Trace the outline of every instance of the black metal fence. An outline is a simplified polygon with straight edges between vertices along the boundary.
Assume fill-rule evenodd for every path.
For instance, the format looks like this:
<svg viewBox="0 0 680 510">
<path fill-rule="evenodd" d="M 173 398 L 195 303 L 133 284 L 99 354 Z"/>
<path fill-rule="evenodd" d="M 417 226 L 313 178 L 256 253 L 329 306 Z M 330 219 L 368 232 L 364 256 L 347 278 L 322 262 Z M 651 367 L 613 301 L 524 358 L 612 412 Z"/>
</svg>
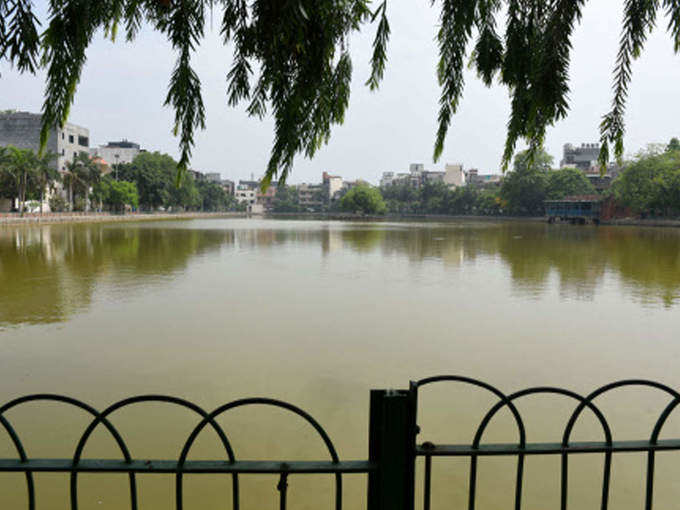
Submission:
<svg viewBox="0 0 680 510">
<path fill-rule="evenodd" d="M 431 503 L 432 457 L 465 457 L 470 459 L 468 494 L 468 510 L 474 510 L 476 502 L 478 461 L 482 456 L 511 456 L 517 458 L 514 503 L 515 510 L 521 509 L 525 458 L 529 455 L 553 455 L 561 457 L 560 478 L 560 510 L 566 510 L 568 502 L 568 465 L 570 455 L 589 453 L 601 453 L 604 457 L 600 509 L 607 510 L 609 504 L 612 457 L 614 453 L 633 452 L 647 452 L 647 465 L 645 499 L 645 510 L 651 510 L 653 502 L 655 455 L 657 451 L 680 450 L 680 439 L 660 440 L 659 436 L 667 419 L 680 402 L 680 394 L 668 386 L 653 381 L 634 379 L 618 381 L 601 387 L 584 396 L 563 388 L 553 387 L 534 387 L 506 395 L 494 386 L 478 380 L 460 376 L 435 376 L 411 383 L 411 391 L 416 401 L 419 388 L 436 383 L 455 383 L 471 385 L 491 392 L 498 400 L 483 417 L 470 444 L 436 444 L 425 442 L 416 446 L 415 455 L 424 458 L 425 464 L 423 509 L 429 510 Z M 606 418 L 595 402 L 598 397 L 614 389 L 632 386 L 653 388 L 666 393 L 671 399 L 657 419 L 648 439 L 631 441 L 614 441 L 611 427 Z M 574 401 L 575 407 L 566 424 L 560 441 L 552 443 L 528 443 L 525 423 L 515 404 L 518 399 L 539 394 L 559 395 Z M 482 440 L 486 429 L 494 417 L 503 408 L 509 409 L 517 428 L 519 440 L 513 444 L 483 444 Z M 602 430 L 604 441 L 582 442 L 571 442 L 572 430 L 586 408 L 594 414 Z"/>
<path fill-rule="evenodd" d="M 331 439 L 322 426 L 307 412 L 287 402 L 265 398 L 251 398 L 232 401 L 209 412 L 184 399 L 157 395 L 138 396 L 119 401 L 100 411 L 81 401 L 66 396 L 46 394 L 31 395 L 15 399 L 0 406 L 0 423 L 8 435 L 16 451 L 16 458 L 0 458 L 0 482 L 3 472 L 25 473 L 28 510 L 36 510 L 35 472 L 60 472 L 70 474 L 70 508 L 78 510 L 78 474 L 83 473 L 127 473 L 129 478 L 130 509 L 138 510 L 136 475 L 154 473 L 173 474 L 175 478 L 175 508 L 182 510 L 184 502 L 183 480 L 185 474 L 211 473 L 230 475 L 232 488 L 231 507 L 236 510 L 240 507 L 239 475 L 278 474 L 279 509 L 286 510 L 289 480 L 293 476 L 308 474 L 327 474 L 334 477 L 334 509 L 342 510 L 343 475 L 368 474 L 367 501 L 368 510 L 411 510 L 422 505 L 415 500 L 416 460 L 421 456 L 424 460 L 422 509 L 431 510 L 433 457 L 461 457 L 469 459 L 468 510 L 474 510 L 476 504 L 478 463 L 481 456 L 511 456 L 517 459 L 514 498 L 514 510 L 521 510 L 525 458 L 531 455 L 552 455 L 560 457 L 560 509 L 567 510 L 569 486 L 568 474 L 569 456 L 583 453 L 601 453 L 604 457 L 600 508 L 607 510 L 609 503 L 612 455 L 623 452 L 647 452 L 645 509 L 651 510 L 653 505 L 655 455 L 657 451 L 680 450 L 680 439 L 660 440 L 660 434 L 671 413 L 680 403 L 680 393 L 665 385 L 648 380 L 624 380 L 601 387 L 585 396 L 557 387 L 537 387 L 507 394 L 485 382 L 461 376 L 442 375 L 411 382 L 408 390 L 372 390 L 370 397 L 369 449 L 367 460 L 341 460 Z M 247 406 L 266 406 L 281 409 L 299 417 L 316 431 L 328 451 L 328 458 L 312 461 L 267 460 L 266 461 L 239 460 L 228 438 L 216 419 L 228 411 Z M 498 400 L 485 414 L 470 444 L 450 444 L 416 443 L 419 428 L 417 424 L 418 394 L 422 387 L 439 383 L 455 383 L 475 386 L 493 394 Z M 133 457 L 124 439 L 110 419 L 113 413 L 128 406 L 151 402 L 161 402 L 189 409 L 197 415 L 197 423 L 185 441 L 178 459 L 139 459 Z M 23 404 L 43 401 L 57 402 L 76 407 L 88 413 L 93 418 L 80 437 L 72 457 L 43 459 L 30 457 L 18 432 L 6 416 L 6 412 Z M 670 400 L 656 421 L 648 439 L 631 441 L 615 441 L 609 424 L 594 400 L 612 390 L 628 386 L 650 387 L 666 393 Z M 524 421 L 515 404 L 518 399 L 537 394 L 559 395 L 574 401 L 574 409 L 566 424 L 560 441 L 552 443 L 528 443 Z M 498 412 L 505 408 L 509 409 L 517 428 L 518 442 L 510 444 L 487 444 L 482 442 L 485 431 Z M 84 459 L 83 451 L 95 429 L 105 427 L 117 445 L 122 459 Z M 189 460 L 188 456 L 199 434 L 208 427 L 215 431 L 223 450 L 216 460 Z M 593 413 L 602 429 L 603 442 L 572 442 L 571 437 L 575 425 L 586 409 Z"/>
</svg>

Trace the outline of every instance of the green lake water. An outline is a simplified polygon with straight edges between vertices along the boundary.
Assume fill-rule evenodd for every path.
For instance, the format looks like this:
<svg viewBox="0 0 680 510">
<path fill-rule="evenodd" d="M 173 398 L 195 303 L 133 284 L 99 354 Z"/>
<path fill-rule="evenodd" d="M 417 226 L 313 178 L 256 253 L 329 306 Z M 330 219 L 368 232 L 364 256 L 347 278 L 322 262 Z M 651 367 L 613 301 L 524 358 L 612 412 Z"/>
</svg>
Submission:
<svg viewBox="0 0 680 510">
<path fill-rule="evenodd" d="M 680 389 L 680 229 L 590 227 L 514 222 L 336 222 L 239 219 L 0 227 L 0 402 L 31 393 L 60 393 L 79 398 L 101 409 L 119 399 L 136 394 L 159 393 L 188 398 L 208 410 L 240 397 L 263 396 L 282 399 L 306 409 L 325 427 L 344 460 L 367 457 L 369 388 L 405 388 L 410 380 L 443 373 L 466 375 L 484 380 L 508 392 L 536 385 L 562 386 L 584 394 L 609 381 L 631 377 L 655 379 Z M 258 407 L 236 411 L 219 419 L 241 459 L 318 459 L 326 457 L 321 441 L 295 417 Z M 484 413 L 496 401 L 483 392 L 453 385 L 422 390 L 419 413 L 420 441 L 469 443 Z M 197 419 L 189 413 L 164 404 L 127 407 L 111 417 L 137 458 L 175 458 Z M 84 413 L 55 404 L 32 404 L 7 412 L 32 457 L 70 457 L 89 419 Z M 612 426 L 615 439 L 646 439 L 669 397 L 650 390 L 627 389 L 614 392 L 597 401 Z M 552 396 L 519 401 L 530 441 L 559 441 L 574 402 Z M 531 457 L 526 464 L 524 510 L 558 508 L 560 458 Z M 641 454 L 616 455 L 612 476 L 611 509 L 643 508 L 646 457 Z M 478 509 L 512 508 L 515 460 L 487 459 L 480 461 Z M 468 461 L 436 460 L 432 509 L 466 508 Z M 124 475 L 83 475 L 81 480 L 80 509 L 129 509 Z M 570 461 L 570 509 L 597 508 L 603 456 L 586 455 Z M 230 509 L 230 479 L 226 476 L 188 476 L 186 509 Z M 290 509 L 333 508 L 331 476 L 297 477 L 290 479 Z M 655 509 L 676 508 L 680 497 L 680 454 L 658 454 Z M 174 508 L 174 478 L 164 475 L 140 476 L 140 509 Z M 242 509 L 277 509 L 276 477 L 254 476 L 242 480 Z M 67 474 L 37 474 L 38 509 L 69 509 Z M 27 508 L 24 476 L 0 473 L 0 509 Z M 486 432 L 485 442 L 512 442 L 518 439 L 509 414 L 501 413 Z M 345 509 L 364 508 L 366 479 L 355 474 L 344 481 Z M 114 442 L 98 428 L 85 456 L 118 458 Z M 224 458 L 215 436 L 206 432 L 197 442 L 191 458 Z M 602 440 L 593 416 L 584 416 L 575 429 L 574 440 Z M 662 437 L 680 437 L 680 411 L 670 419 Z M 15 456 L 9 440 L 0 429 L 0 457 Z"/>
</svg>

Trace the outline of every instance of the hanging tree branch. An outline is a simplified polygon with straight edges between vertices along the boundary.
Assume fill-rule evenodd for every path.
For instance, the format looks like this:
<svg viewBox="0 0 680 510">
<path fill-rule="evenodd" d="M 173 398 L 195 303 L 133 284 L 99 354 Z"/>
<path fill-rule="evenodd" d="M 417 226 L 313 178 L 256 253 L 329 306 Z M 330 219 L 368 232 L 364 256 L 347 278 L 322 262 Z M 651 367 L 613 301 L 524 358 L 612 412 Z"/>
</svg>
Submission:
<svg viewBox="0 0 680 510">
<path fill-rule="evenodd" d="M 366 85 L 373 91 L 378 88 L 387 68 L 390 29 L 388 13 L 389 0 L 281 0 L 48 0 L 49 12 L 44 31 L 34 13 L 32 0 L 0 0 L 0 58 L 23 72 L 47 71 L 41 140 L 44 149 L 50 129 L 66 121 L 86 59 L 85 51 L 99 28 L 113 40 L 123 26 L 126 40 L 132 42 L 145 25 L 166 35 L 177 55 L 164 104 L 175 110 L 174 132 L 179 140 L 180 156 L 178 178 L 188 169 L 197 130 L 205 127 L 205 114 L 200 81 L 191 64 L 191 57 L 204 35 L 205 18 L 215 8 L 222 9 L 221 32 L 225 44 L 233 45 L 233 61 L 227 73 L 227 103 L 232 106 L 246 101 L 248 114 L 262 119 L 269 112 L 274 121 L 274 137 L 263 185 L 275 178 L 285 182 L 297 154 L 311 158 L 330 137 L 333 125 L 342 123 L 349 101 L 353 65 L 347 39 L 368 24 L 377 24 Z M 568 77 L 572 35 L 586 0 L 431 0 L 441 11 L 437 37 L 440 56 L 436 71 L 441 90 L 433 159 L 441 158 L 450 127 L 463 95 L 465 64 L 470 61 L 487 87 L 496 79 L 509 90 L 512 102 L 503 157 L 504 167 L 511 161 L 517 142 L 523 138 L 530 146 L 530 157 L 543 142 L 547 128 L 568 114 Z M 680 53 L 680 0 L 624 0 L 623 26 L 614 75 L 612 107 L 602 120 L 600 164 L 608 163 L 611 143 L 617 158 L 623 155 L 624 114 L 633 60 L 638 57 L 661 9 L 665 12 L 675 51 Z M 497 23 L 503 6 L 506 10 L 505 34 L 498 34 Z"/>
</svg>

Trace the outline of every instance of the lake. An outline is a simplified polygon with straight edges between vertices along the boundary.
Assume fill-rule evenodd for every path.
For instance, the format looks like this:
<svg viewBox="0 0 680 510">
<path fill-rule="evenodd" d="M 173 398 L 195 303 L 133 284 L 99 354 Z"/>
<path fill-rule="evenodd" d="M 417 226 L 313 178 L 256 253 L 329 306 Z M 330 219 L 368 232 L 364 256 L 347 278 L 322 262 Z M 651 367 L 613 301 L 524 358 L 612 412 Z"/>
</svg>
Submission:
<svg viewBox="0 0 680 510">
<path fill-rule="evenodd" d="M 190 399 L 208 410 L 240 397 L 264 396 L 286 400 L 308 411 L 325 427 L 344 460 L 367 457 L 368 391 L 372 388 L 405 388 L 410 380 L 443 373 L 468 375 L 491 383 L 508 392 L 536 385 L 557 385 L 585 394 L 606 382 L 633 377 L 654 379 L 680 389 L 680 231 L 672 229 L 554 225 L 527 222 L 465 221 L 437 222 L 339 222 L 242 219 L 0 227 L 0 402 L 29 393 L 63 393 L 100 407 L 134 394 L 161 393 Z M 326 458 L 322 443 L 294 417 L 260 408 L 240 410 L 220 419 L 240 458 Z M 454 386 L 423 389 L 419 410 L 420 440 L 453 443 L 470 442 L 479 421 L 495 400 L 480 391 Z M 136 457 L 175 458 L 197 419 L 191 413 L 157 403 L 127 408 L 112 416 Z M 34 404 L 7 412 L 33 457 L 70 457 L 89 418 L 83 413 L 55 404 Z M 600 400 L 616 439 L 645 439 L 669 398 L 650 390 L 625 389 Z M 556 398 L 538 397 L 520 401 L 530 441 L 559 441 L 574 402 Z M 612 476 L 611 509 L 643 508 L 645 456 L 641 454 L 616 455 Z M 524 510 L 555 508 L 559 499 L 559 457 L 527 459 Z M 515 471 L 512 459 L 485 459 L 480 462 L 478 509 L 510 508 Z M 433 509 L 465 507 L 468 462 L 444 459 L 435 461 Z M 84 475 L 81 481 L 81 509 L 128 509 L 125 475 Z M 585 455 L 570 462 L 570 508 L 597 508 L 602 455 Z M 188 476 L 186 509 L 231 509 L 228 476 Z M 330 476 L 291 477 L 288 508 L 332 508 Z M 680 497 L 680 452 L 658 454 L 655 508 L 670 508 Z M 141 476 L 140 509 L 171 508 L 175 501 L 172 476 Z M 276 476 L 246 478 L 242 488 L 242 509 L 277 508 Z M 68 475 L 38 474 L 38 509 L 68 509 Z M 22 475 L 0 475 L 0 508 L 25 508 L 26 494 Z M 366 477 L 356 474 L 345 481 L 345 509 L 363 508 Z M 518 440 L 508 412 L 491 424 L 484 441 L 511 442 Z M 85 456 L 118 458 L 114 442 L 99 428 L 85 451 Z M 223 458 L 215 437 L 207 433 L 198 440 L 192 458 Z M 602 440 L 593 417 L 584 417 L 575 430 L 576 440 Z M 680 420 L 675 413 L 664 430 L 664 437 L 680 437 Z M 0 458 L 15 455 L 7 437 L 0 434 Z"/>
</svg>

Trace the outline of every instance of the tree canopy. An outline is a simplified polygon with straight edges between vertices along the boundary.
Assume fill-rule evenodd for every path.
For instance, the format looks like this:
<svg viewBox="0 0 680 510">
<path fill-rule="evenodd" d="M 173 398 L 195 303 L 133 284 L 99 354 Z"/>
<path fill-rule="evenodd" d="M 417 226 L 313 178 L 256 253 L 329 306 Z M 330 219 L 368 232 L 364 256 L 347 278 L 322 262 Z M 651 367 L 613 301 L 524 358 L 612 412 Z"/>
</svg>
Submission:
<svg viewBox="0 0 680 510">
<path fill-rule="evenodd" d="M 386 213 L 387 209 L 386 205 L 380 192 L 377 188 L 371 187 L 365 184 L 359 184 L 348 191 L 340 200 L 340 208 L 345 211 L 364 214 L 376 214 L 380 215 Z"/>
<path fill-rule="evenodd" d="M 680 150 L 674 150 L 663 153 L 641 153 L 632 161 L 627 164 L 623 172 L 613 184 L 612 189 L 615 198 L 622 204 L 631 208 L 634 213 L 641 213 L 662 216 L 677 216 L 680 212 Z"/>
<path fill-rule="evenodd" d="M 0 0 L 0 57 L 24 73 L 46 69 L 47 79 L 43 109 L 43 145 L 52 126 L 66 121 L 86 59 L 85 51 L 100 28 L 113 40 L 122 26 L 128 41 L 133 41 L 144 25 L 165 34 L 178 55 L 164 103 L 175 110 L 174 134 L 179 137 L 179 176 L 188 168 L 197 129 L 204 128 L 205 114 L 200 81 L 190 61 L 204 34 L 205 25 L 217 8 L 224 43 L 233 46 L 233 60 L 227 75 L 227 101 L 231 106 L 246 101 L 248 114 L 262 118 L 270 108 L 275 121 L 274 138 L 264 181 L 265 185 L 277 176 L 283 184 L 298 153 L 311 158 L 330 137 L 332 126 L 342 122 L 349 102 L 352 64 L 347 37 L 369 24 L 376 24 L 370 75 L 365 83 L 372 89 L 378 88 L 386 67 L 390 32 L 387 0 L 373 4 L 370 0 L 293 0 L 288 2 L 233 0 L 49 0 L 49 19 L 44 30 L 33 12 L 33 0 Z M 441 9 L 437 38 L 440 56 L 436 71 L 441 88 L 434 152 L 435 161 L 441 157 L 448 130 L 463 93 L 465 68 L 469 60 L 487 86 L 497 80 L 510 91 L 511 105 L 503 162 L 507 167 L 521 138 L 528 142 L 531 156 L 541 147 L 547 128 L 568 114 L 568 74 L 573 30 L 579 22 L 586 0 L 444 0 L 431 3 Z M 658 16 L 665 12 L 670 19 L 668 27 L 676 53 L 680 51 L 680 0 L 625 0 L 619 50 L 614 69 L 612 106 L 602 119 L 600 163 L 604 166 L 610 158 L 610 144 L 618 160 L 623 154 L 624 116 L 632 63 L 639 56 Z M 505 30 L 498 28 L 501 13 L 506 12 Z"/>
</svg>

